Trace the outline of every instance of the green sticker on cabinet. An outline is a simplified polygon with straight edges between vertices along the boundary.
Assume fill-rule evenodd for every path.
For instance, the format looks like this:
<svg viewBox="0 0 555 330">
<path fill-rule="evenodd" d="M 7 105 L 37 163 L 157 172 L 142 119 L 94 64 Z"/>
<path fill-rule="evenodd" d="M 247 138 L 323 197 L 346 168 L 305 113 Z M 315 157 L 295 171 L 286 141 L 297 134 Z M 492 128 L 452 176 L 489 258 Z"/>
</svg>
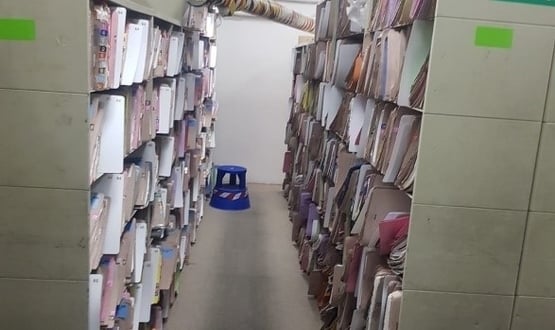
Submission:
<svg viewBox="0 0 555 330">
<path fill-rule="evenodd" d="M 489 26 L 479 26 L 476 28 L 475 39 L 475 45 L 480 47 L 484 47 L 501 48 L 508 49 L 512 48 L 513 38 L 513 29 L 493 27 Z"/>
<path fill-rule="evenodd" d="M 35 40 L 36 38 L 35 21 L 28 19 L 0 19 L 0 40 L 25 41 Z"/>
<path fill-rule="evenodd" d="M 555 6 L 555 0 L 495 0 L 498 1 L 506 2 L 519 3 L 536 5 L 552 6 Z"/>
</svg>

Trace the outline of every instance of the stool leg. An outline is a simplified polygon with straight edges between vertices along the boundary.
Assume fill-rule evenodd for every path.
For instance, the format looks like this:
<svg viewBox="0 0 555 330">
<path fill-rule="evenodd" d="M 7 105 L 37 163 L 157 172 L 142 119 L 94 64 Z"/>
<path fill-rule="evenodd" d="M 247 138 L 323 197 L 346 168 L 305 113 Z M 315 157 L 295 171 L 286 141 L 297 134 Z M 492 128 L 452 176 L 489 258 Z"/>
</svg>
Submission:
<svg viewBox="0 0 555 330">
<path fill-rule="evenodd" d="M 225 173 L 220 171 L 217 171 L 216 187 L 222 186 L 223 184 L 223 179 L 225 175 Z"/>
<path fill-rule="evenodd" d="M 237 175 L 235 174 L 230 174 L 230 185 L 234 186 L 237 185 Z"/>
<path fill-rule="evenodd" d="M 240 187 L 243 189 L 246 189 L 246 173 L 242 173 L 238 175 L 240 180 L 239 179 L 240 183 Z"/>
</svg>

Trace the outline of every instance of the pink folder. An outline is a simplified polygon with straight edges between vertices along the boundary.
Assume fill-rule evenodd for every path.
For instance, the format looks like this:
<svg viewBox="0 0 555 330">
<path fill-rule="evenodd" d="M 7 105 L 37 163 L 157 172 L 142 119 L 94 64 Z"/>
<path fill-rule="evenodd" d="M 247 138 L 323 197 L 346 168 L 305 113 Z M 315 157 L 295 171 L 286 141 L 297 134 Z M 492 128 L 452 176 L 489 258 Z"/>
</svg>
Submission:
<svg viewBox="0 0 555 330">
<path fill-rule="evenodd" d="M 380 241 L 379 246 L 381 256 L 382 255 L 389 255 L 393 247 L 393 244 L 400 238 L 408 234 L 409 222 L 409 216 L 405 215 L 393 219 L 385 220 L 380 221 L 379 226 Z"/>
<path fill-rule="evenodd" d="M 375 246 L 379 239 L 379 221 L 383 219 L 391 212 L 410 212 L 411 204 L 411 199 L 402 191 L 393 188 L 379 187 L 375 187 L 370 191 L 369 202 L 369 206 L 365 215 L 364 227 L 362 231 L 361 244 L 371 247 Z"/>
</svg>

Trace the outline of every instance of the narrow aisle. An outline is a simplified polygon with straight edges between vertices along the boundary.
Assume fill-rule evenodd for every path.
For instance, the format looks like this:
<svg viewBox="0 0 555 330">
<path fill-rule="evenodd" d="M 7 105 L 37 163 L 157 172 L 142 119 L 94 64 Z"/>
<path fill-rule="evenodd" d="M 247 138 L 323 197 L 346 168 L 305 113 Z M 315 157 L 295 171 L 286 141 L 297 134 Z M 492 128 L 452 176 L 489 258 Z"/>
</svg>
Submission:
<svg viewBox="0 0 555 330">
<path fill-rule="evenodd" d="M 277 185 L 251 185 L 249 189 L 252 206 L 250 210 L 241 212 L 224 212 L 207 207 L 204 220 L 201 225 L 197 244 L 193 247 L 189 265 L 185 268 L 180 285 L 180 296 L 173 308 L 166 329 L 171 330 L 316 330 L 320 328 L 319 315 L 313 301 L 307 298 L 307 288 L 305 280 L 300 272 L 297 261 L 297 252 L 290 240 L 291 225 L 288 220 L 286 203 Z"/>
</svg>

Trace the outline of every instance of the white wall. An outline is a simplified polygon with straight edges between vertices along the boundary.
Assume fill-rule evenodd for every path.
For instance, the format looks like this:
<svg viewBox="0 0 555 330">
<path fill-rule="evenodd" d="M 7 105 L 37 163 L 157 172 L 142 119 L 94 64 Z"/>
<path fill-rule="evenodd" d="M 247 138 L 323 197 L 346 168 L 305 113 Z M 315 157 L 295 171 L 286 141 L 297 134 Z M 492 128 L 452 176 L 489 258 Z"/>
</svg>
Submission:
<svg viewBox="0 0 555 330">
<path fill-rule="evenodd" d="M 219 105 L 218 119 L 216 123 L 216 148 L 214 158 L 216 164 L 232 164 L 245 166 L 248 170 L 248 181 L 255 183 L 281 183 L 283 179 L 282 168 L 283 153 L 286 149 L 283 142 L 285 127 L 289 114 L 288 101 L 290 95 L 292 78 L 291 59 L 292 48 L 297 45 L 298 36 L 306 33 L 271 21 L 248 17 L 232 17 L 224 19 L 222 26 L 218 30 L 218 50 L 216 86 L 216 95 Z M 283 4 L 313 18 L 315 11 L 315 4 L 283 3 Z"/>
</svg>

